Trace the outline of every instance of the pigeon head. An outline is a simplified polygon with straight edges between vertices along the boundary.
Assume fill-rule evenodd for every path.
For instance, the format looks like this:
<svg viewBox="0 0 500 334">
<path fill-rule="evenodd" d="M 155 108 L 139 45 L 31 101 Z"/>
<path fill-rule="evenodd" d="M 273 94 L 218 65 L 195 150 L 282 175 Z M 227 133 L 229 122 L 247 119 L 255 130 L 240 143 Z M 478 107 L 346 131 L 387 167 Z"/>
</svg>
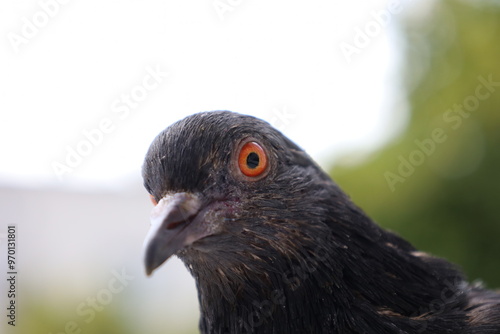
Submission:
<svg viewBox="0 0 500 334">
<path fill-rule="evenodd" d="M 329 179 L 309 157 L 306 153 L 266 122 L 253 117 L 225 111 L 195 114 L 175 123 L 160 133 L 154 140 L 147 154 L 143 168 L 144 183 L 155 205 L 152 215 L 152 227 L 146 242 L 146 269 L 149 274 L 175 253 L 189 265 L 194 266 L 211 263 L 218 266 L 237 270 L 248 256 L 260 259 L 261 264 L 269 265 L 269 256 L 293 258 L 300 249 L 299 240 L 308 240 L 311 244 L 319 241 L 308 235 L 297 236 L 314 226 L 321 228 L 320 218 L 325 214 L 317 202 L 325 191 L 323 184 L 333 185 Z M 217 259 L 213 263 L 209 259 Z"/>
</svg>

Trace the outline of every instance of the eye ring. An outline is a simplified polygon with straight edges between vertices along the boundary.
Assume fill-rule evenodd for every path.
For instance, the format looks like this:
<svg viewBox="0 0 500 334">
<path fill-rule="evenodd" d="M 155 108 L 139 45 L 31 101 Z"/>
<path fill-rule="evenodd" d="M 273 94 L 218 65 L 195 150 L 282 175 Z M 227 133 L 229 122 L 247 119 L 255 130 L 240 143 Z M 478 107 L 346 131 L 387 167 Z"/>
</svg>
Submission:
<svg viewBox="0 0 500 334">
<path fill-rule="evenodd" d="M 240 172 L 244 175 L 250 178 L 256 178 L 265 176 L 265 172 L 267 171 L 269 163 L 267 154 L 263 147 L 255 141 L 251 140 L 243 144 L 239 150 L 238 155 L 237 165 Z"/>
</svg>

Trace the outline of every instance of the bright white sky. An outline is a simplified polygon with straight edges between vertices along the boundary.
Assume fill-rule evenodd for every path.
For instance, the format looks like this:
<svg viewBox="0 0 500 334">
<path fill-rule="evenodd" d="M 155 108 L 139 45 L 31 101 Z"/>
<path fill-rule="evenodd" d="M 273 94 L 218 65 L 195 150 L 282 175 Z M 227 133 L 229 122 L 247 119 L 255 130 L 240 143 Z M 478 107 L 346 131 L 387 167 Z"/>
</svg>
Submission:
<svg viewBox="0 0 500 334">
<path fill-rule="evenodd" d="M 410 10 L 407 1 L 253 1 L 236 0 L 206 1 L 117 1 L 9 0 L 0 3 L 0 26 L 2 38 L 0 45 L 0 183 L 31 185 L 53 183 L 64 186 L 83 183 L 102 186 L 113 186 L 132 176 L 137 177 L 147 148 L 156 134 L 171 123 L 195 112 L 222 109 L 258 116 L 274 124 L 325 166 L 342 152 L 367 151 L 379 145 L 400 130 L 405 123 L 406 111 L 398 80 L 401 49 L 397 33 L 397 21 Z M 342 42 L 352 44 L 357 31 L 371 28 L 373 37 L 348 62 L 340 47 Z M 78 149 L 88 154 L 79 161 L 73 160 L 74 169 L 59 180 L 52 167 L 55 161 L 65 165 L 68 151 Z M 378 24 L 372 13 L 389 9 L 390 3 L 400 5 L 402 12 L 388 15 L 388 24 Z M 100 127 L 108 131 L 100 138 L 94 133 L 94 144 L 88 146 L 84 132 Z M 166 78 L 160 73 L 155 80 L 149 73 L 168 72 Z M 218 2 L 221 6 L 218 13 L 214 6 Z"/>
</svg>

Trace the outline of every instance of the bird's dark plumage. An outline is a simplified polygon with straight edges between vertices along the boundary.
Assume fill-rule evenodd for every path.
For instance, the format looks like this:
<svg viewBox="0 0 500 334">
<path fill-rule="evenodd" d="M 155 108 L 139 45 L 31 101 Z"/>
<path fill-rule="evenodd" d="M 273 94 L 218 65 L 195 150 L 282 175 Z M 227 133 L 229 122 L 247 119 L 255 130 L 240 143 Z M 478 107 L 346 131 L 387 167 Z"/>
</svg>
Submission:
<svg viewBox="0 0 500 334">
<path fill-rule="evenodd" d="M 445 260 L 420 252 L 400 237 L 379 227 L 356 206 L 304 151 L 267 123 L 256 118 L 225 111 L 194 114 L 172 125 L 158 135 L 148 151 L 143 168 L 144 185 L 157 203 L 152 216 L 153 227 L 146 243 L 146 266 L 149 273 L 174 254 L 181 258 L 196 280 L 201 311 L 200 327 L 201 333 L 301 333 L 500 333 L 500 295 L 468 283 L 456 267 Z"/>
</svg>

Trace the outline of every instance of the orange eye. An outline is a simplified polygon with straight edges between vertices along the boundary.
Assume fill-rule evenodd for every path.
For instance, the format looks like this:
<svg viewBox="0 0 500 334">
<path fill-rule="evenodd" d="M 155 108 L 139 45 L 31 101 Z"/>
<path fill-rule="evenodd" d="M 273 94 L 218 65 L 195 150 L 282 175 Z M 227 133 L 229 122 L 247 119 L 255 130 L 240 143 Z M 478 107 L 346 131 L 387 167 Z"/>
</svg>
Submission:
<svg viewBox="0 0 500 334">
<path fill-rule="evenodd" d="M 154 206 L 158 205 L 157 204 L 157 202 L 154 196 L 152 195 L 150 195 L 150 199 Z"/>
<path fill-rule="evenodd" d="M 267 156 L 264 150 L 260 145 L 255 142 L 249 142 L 244 144 L 240 151 L 238 159 L 238 166 L 241 172 L 245 175 L 251 177 L 255 177 L 260 175 L 266 170 L 268 163 Z"/>
</svg>

